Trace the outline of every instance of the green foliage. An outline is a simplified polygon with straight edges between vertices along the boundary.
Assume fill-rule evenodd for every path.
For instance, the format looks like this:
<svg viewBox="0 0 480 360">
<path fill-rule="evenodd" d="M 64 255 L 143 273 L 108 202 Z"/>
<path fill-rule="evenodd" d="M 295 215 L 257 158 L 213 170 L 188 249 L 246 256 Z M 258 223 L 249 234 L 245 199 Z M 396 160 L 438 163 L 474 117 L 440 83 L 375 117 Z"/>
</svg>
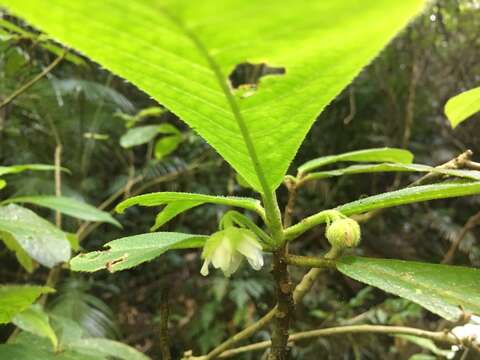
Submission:
<svg viewBox="0 0 480 360">
<path fill-rule="evenodd" d="M 56 335 L 50 324 L 48 315 L 45 313 L 39 305 L 32 305 L 31 307 L 16 315 L 12 320 L 15 325 L 21 329 L 41 337 L 46 337 L 51 341 L 54 351 L 56 351 L 58 344 L 58 340 Z"/>
<path fill-rule="evenodd" d="M 1 0 L 3 5 L 61 41 L 77 49 L 109 69 L 139 86 L 196 129 L 258 192 L 269 193 L 280 184 L 291 160 L 317 115 L 357 74 L 414 15 L 422 9 L 423 1 L 415 0 L 398 2 L 382 1 L 363 3 L 352 1 L 288 3 L 245 1 L 225 1 L 220 4 L 214 0 L 198 2 L 154 2 L 138 0 L 112 6 L 94 1 L 71 2 L 56 0 L 48 10 L 36 1 Z M 228 82 L 228 75 L 244 60 L 255 62 L 264 61 L 268 64 L 285 68 L 285 74 L 264 79 L 251 96 L 246 97 L 238 96 Z M 296 31 L 280 31 L 286 23 Z M 123 26 L 127 12 L 131 21 L 130 26 Z M 235 22 L 230 19 L 232 13 L 249 15 L 235 17 Z M 212 20 L 195 25 L 207 15 Z M 394 13 L 395 17 L 384 18 L 384 13 Z M 319 42 L 318 38 L 329 38 L 329 42 Z M 333 19 L 342 18 L 340 27 Z M 263 11 L 266 7 L 270 10 L 267 17 Z M 233 43 L 235 51 L 229 50 Z M 153 32 L 151 23 L 156 24 Z M 141 53 L 141 61 L 136 57 Z"/>
<path fill-rule="evenodd" d="M 0 324 L 7 323 L 17 314 L 27 309 L 40 295 L 52 292 L 55 290 L 51 288 L 42 286 L 23 285 L 0 285 Z"/>
<path fill-rule="evenodd" d="M 439 184 L 416 186 L 395 191 L 385 193 L 368 197 L 336 207 L 336 209 L 346 215 L 360 214 L 368 211 L 419 202 L 437 199 L 442 199 L 479 194 L 480 192 L 480 182 L 473 182 L 469 183 L 451 183 Z"/>
<path fill-rule="evenodd" d="M 338 162 L 385 162 L 403 164 L 411 164 L 414 157 L 412 153 L 406 150 L 393 148 L 372 148 L 374 149 L 369 149 L 354 151 L 336 155 L 325 156 L 311 160 L 300 166 L 297 170 L 301 173 L 308 173 L 317 168 Z"/>
<path fill-rule="evenodd" d="M 79 219 L 97 222 L 106 222 L 121 228 L 120 223 L 116 220 L 107 212 L 99 210 L 93 206 L 74 199 L 60 196 L 26 196 L 24 197 L 10 198 L 1 202 L 1 204 L 18 203 L 28 203 L 48 208 Z"/>
<path fill-rule="evenodd" d="M 167 205 L 158 215 L 152 230 L 155 230 L 179 214 L 194 207 L 207 203 L 210 203 L 243 208 L 256 212 L 263 217 L 264 213 L 259 201 L 250 198 L 214 196 L 208 195 L 187 193 L 167 192 L 159 192 L 132 197 L 118 204 L 115 211 L 122 213 L 125 209 L 135 205 L 145 206 L 149 207 Z"/>
<path fill-rule="evenodd" d="M 105 246 L 110 248 L 108 250 L 92 252 L 78 255 L 70 261 L 71 270 L 91 272 L 106 269 L 111 272 L 127 269 L 155 258 L 169 250 L 176 249 L 196 248 L 202 247 L 207 238 L 206 236 L 166 232 L 157 232 L 126 237 L 109 242 Z"/>
<path fill-rule="evenodd" d="M 52 267 L 59 263 L 70 260 L 70 244 L 65 234 L 49 222 L 41 218 L 32 211 L 14 204 L 11 204 L 6 206 L 0 207 L 0 238 L 9 243 L 15 242 L 22 250 L 21 254 L 16 253 L 17 257 L 22 264 L 22 260 L 20 258 L 24 252 L 39 263 L 47 267 Z"/>
<path fill-rule="evenodd" d="M 344 168 L 336 170 L 330 170 L 310 173 L 304 177 L 305 180 L 318 180 L 332 177 L 336 177 L 348 175 L 368 173 L 387 172 L 425 172 L 423 173 L 431 172 L 456 177 L 466 178 L 474 180 L 480 180 L 480 171 L 436 168 L 430 166 L 419 164 L 384 163 L 380 164 L 370 164 L 354 165 Z"/>
<path fill-rule="evenodd" d="M 480 111 L 480 87 L 472 89 L 455 96 L 448 100 L 445 106 L 445 113 L 453 128 L 454 128 L 462 122 L 467 119 L 474 114 Z"/>
<path fill-rule="evenodd" d="M 480 270 L 466 267 L 441 265 L 399 260 L 375 259 L 360 257 L 343 257 L 337 263 L 337 269 L 344 274 L 354 279 L 410 300 L 424 307 L 434 313 L 452 322 L 458 320 L 463 316 L 464 312 L 480 313 L 480 295 L 477 290 L 480 286 Z"/>
</svg>

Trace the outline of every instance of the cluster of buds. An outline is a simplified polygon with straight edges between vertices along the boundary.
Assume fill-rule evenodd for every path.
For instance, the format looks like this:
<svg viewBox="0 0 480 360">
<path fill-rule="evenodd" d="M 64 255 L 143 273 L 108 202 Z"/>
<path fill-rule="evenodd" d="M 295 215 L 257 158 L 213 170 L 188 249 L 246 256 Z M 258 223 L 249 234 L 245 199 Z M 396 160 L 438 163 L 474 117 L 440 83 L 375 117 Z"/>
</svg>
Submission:
<svg viewBox="0 0 480 360">
<path fill-rule="evenodd" d="M 332 211 L 328 216 L 327 225 L 325 235 L 333 249 L 340 251 L 349 248 L 357 247 L 359 245 L 361 238 L 361 230 L 358 222 L 350 218 L 349 218 L 337 211 Z"/>
</svg>

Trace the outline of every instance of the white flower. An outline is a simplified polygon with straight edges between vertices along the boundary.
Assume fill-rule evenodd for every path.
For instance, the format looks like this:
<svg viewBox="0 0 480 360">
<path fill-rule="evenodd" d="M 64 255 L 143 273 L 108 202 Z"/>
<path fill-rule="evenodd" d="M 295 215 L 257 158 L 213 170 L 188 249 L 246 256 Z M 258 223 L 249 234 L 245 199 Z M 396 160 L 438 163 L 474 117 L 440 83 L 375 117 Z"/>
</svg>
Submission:
<svg viewBox="0 0 480 360">
<path fill-rule="evenodd" d="M 209 275 L 209 268 L 210 262 L 216 268 L 222 270 L 226 277 L 230 277 L 238 268 L 244 256 L 254 270 L 259 270 L 263 265 L 262 247 L 251 230 L 233 227 L 229 227 L 214 234 L 206 241 L 202 254 L 204 262 L 200 272 L 204 276 Z"/>
<path fill-rule="evenodd" d="M 480 317 L 476 315 L 471 315 L 470 322 L 464 325 L 453 328 L 451 332 L 456 338 L 462 341 L 467 340 L 479 345 L 480 345 Z M 461 350 L 461 346 L 453 345 L 451 348 L 452 353 L 446 358 L 453 359 L 457 351 Z"/>
</svg>

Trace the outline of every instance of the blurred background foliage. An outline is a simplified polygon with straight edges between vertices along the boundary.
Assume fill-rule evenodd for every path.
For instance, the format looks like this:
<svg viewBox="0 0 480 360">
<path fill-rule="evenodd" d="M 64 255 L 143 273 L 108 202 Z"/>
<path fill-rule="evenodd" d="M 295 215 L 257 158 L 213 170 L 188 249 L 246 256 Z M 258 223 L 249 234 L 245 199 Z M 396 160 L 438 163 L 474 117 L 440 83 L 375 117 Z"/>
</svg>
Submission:
<svg viewBox="0 0 480 360">
<path fill-rule="evenodd" d="M 62 193 L 111 209 L 122 198 L 135 194 L 154 191 L 178 191 L 231 195 L 249 195 L 250 191 L 240 186 L 234 173 L 207 144 L 176 117 L 133 86 L 105 71 L 78 54 L 69 54 L 56 68 L 8 106 L 0 109 L 0 164 L 53 163 L 55 146 L 63 145 L 62 164 L 72 172 L 62 178 Z M 448 98 L 480 84 L 480 36 L 480 2 L 476 0 L 441 0 L 391 43 L 323 113 L 310 132 L 290 169 L 318 156 L 371 147 L 393 146 L 408 148 L 416 155 L 415 162 L 436 165 L 446 162 L 470 148 L 477 160 L 480 155 L 480 119 L 467 121 L 453 131 L 444 116 L 443 107 Z M 268 265 L 253 277 L 251 268 L 244 267 L 229 280 L 216 271 L 207 278 L 200 277 L 200 253 L 196 251 L 171 252 L 152 262 L 114 275 L 104 272 L 86 276 L 63 271 L 61 285 L 48 305 L 51 313 L 76 320 L 89 335 L 119 339 L 159 359 L 160 301 L 168 295 L 171 307 L 169 324 L 174 358 L 178 358 L 184 349 L 194 348 L 195 353 L 203 353 L 256 319 L 273 305 L 273 293 Z M 440 262 L 468 219 L 480 209 L 479 196 L 430 202 L 390 209 L 364 223 L 361 251 L 365 255 Z M 398 299 L 337 274 L 322 275 L 297 311 L 294 329 L 301 330 L 339 324 L 405 324 L 432 329 L 440 327 L 439 319 L 405 300 Z M 4 14 L 0 21 L 0 102 L 51 63 L 62 50 L 15 19 Z M 408 184 L 416 175 L 375 174 L 353 176 L 314 182 L 300 192 L 294 216 L 296 220 L 324 208 Z M 406 359 L 423 350 L 405 339 L 370 335 L 357 335 L 316 339 L 294 349 L 295 359 Z M 93 250 L 115 238 L 149 231 L 155 216 L 154 209 L 136 207 L 117 217 L 124 226 L 123 231 L 107 225 L 93 226 L 81 241 L 82 249 Z M 168 224 L 168 230 L 206 234 L 215 231 L 224 208 L 208 205 L 193 210 Z M 0 197 L 54 193 L 54 179 L 50 172 L 13 175 Z M 39 268 L 33 275 L 24 273 L 11 253 L 0 244 L 0 283 L 43 282 L 48 271 Z M 469 230 L 454 258 L 455 263 L 480 267 L 480 232 L 479 228 Z M 308 233 L 291 247 L 294 253 L 318 254 L 327 247 L 320 227 Z M 79 223 L 67 218 L 64 223 L 65 231 L 75 231 Z M 0 338 L 4 341 L 12 330 L 12 325 L 0 327 Z M 268 331 L 257 333 L 254 340 L 268 339 Z M 301 278 L 303 270 L 293 269 L 294 281 Z M 254 352 L 242 358 L 257 359 L 262 356 Z M 39 209 L 40 214 L 53 219 L 53 213 Z M 286 190 L 281 188 L 280 197 L 284 205 Z"/>
</svg>

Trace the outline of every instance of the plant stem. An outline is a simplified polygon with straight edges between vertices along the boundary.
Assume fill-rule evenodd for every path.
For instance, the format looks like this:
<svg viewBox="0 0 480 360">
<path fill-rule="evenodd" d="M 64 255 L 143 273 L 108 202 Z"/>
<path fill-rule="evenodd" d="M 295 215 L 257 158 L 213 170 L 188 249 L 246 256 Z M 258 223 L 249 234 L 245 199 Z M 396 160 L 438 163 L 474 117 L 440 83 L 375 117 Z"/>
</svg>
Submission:
<svg viewBox="0 0 480 360">
<path fill-rule="evenodd" d="M 291 324 L 294 305 L 292 294 L 292 285 L 288 271 L 288 264 L 286 260 L 287 250 L 286 244 L 283 244 L 278 250 L 273 253 L 273 271 L 272 271 L 276 284 L 277 306 L 277 310 L 275 313 L 275 320 L 272 334 L 271 349 L 268 358 L 270 360 L 287 360 L 289 357 L 288 340 L 290 324 Z"/>
<path fill-rule="evenodd" d="M 14 100 L 47 75 L 65 58 L 66 52 L 64 52 L 59 56 L 40 73 L 32 79 L 26 83 L 16 90 L 3 101 L 0 105 L 0 109 L 6 106 Z"/>
<path fill-rule="evenodd" d="M 209 360 L 217 358 L 223 353 L 239 342 L 246 339 L 269 324 L 274 318 L 277 311 L 277 306 L 276 306 L 260 319 L 253 324 L 228 339 L 218 346 L 205 356 L 199 357 L 191 357 L 188 359 L 200 359 Z M 312 288 L 313 284 L 320 274 L 325 268 L 315 268 L 308 271 L 297 286 L 296 286 L 292 296 L 294 304 L 299 304 L 308 291 Z M 325 259 L 333 259 L 335 254 L 330 252 L 325 255 Z"/>
<path fill-rule="evenodd" d="M 160 298 L 160 316 L 161 320 L 160 327 L 160 347 L 162 356 L 162 360 L 171 360 L 171 356 L 169 342 L 168 328 L 169 314 L 169 309 L 168 288 L 165 284 L 162 288 Z"/>
<path fill-rule="evenodd" d="M 335 268 L 335 263 L 332 259 L 313 257 L 307 256 L 303 256 L 287 254 L 286 257 L 286 262 L 291 265 L 302 267 L 315 268 Z"/>
<path fill-rule="evenodd" d="M 294 342 L 317 337 L 321 337 L 345 334 L 360 333 L 374 333 L 394 336 L 399 334 L 415 336 L 443 343 L 454 345 L 466 345 L 476 349 L 473 344 L 465 344 L 455 336 L 447 332 L 442 331 L 434 332 L 415 328 L 399 326 L 367 325 L 354 325 L 350 326 L 343 326 L 320 329 L 301 332 L 290 335 L 288 342 Z M 262 350 L 267 348 L 271 345 L 271 341 L 264 341 L 228 350 L 221 354 L 220 358 L 226 358 L 235 356 L 246 352 Z M 198 360 L 204 359 L 200 357 Z"/>
<path fill-rule="evenodd" d="M 455 239 L 451 245 L 449 249 L 445 255 L 441 263 L 444 264 L 450 264 L 452 261 L 456 251 L 462 241 L 470 230 L 480 223 L 480 211 L 474 215 L 470 217 L 461 230 L 459 234 Z"/>
</svg>

